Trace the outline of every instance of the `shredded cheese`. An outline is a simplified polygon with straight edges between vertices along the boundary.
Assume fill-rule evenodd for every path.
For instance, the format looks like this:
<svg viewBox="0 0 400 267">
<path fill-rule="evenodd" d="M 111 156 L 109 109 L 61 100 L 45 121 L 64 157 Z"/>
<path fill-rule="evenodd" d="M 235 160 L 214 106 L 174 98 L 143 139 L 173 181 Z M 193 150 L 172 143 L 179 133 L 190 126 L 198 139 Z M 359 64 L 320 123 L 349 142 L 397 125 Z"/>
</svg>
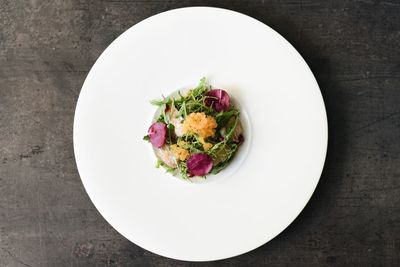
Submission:
<svg viewBox="0 0 400 267">
<path fill-rule="evenodd" d="M 170 146 L 170 148 L 176 159 L 182 161 L 186 160 L 189 156 L 189 151 L 183 148 L 182 148 L 175 144 L 174 144 Z"/>
<path fill-rule="evenodd" d="M 195 134 L 205 139 L 206 138 L 214 135 L 215 134 L 215 130 L 217 126 L 216 120 L 213 117 L 205 115 L 206 114 L 202 112 L 200 113 L 192 113 L 187 116 L 183 123 L 183 133 L 186 134 Z"/>
<path fill-rule="evenodd" d="M 208 151 L 212 146 L 213 148 L 213 144 L 210 143 L 205 141 L 203 137 L 199 137 L 199 140 L 202 144 L 205 151 Z"/>
<path fill-rule="evenodd" d="M 178 141 L 177 145 L 178 143 L 178 147 L 179 146 L 183 148 L 187 147 L 188 143 L 185 141 L 182 140 Z"/>
</svg>

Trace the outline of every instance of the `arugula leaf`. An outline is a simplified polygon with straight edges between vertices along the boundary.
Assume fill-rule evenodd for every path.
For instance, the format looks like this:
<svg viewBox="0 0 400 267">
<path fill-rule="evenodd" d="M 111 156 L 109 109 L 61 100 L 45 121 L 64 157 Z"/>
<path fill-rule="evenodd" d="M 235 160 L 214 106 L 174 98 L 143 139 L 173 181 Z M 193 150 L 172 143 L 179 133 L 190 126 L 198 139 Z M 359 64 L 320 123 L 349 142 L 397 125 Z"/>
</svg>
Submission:
<svg viewBox="0 0 400 267">
<path fill-rule="evenodd" d="M 181 116 L 183 116 L 185 119 L 187 116 L 186 103 L 185 99 L 181 104 L 178 112 L 178 117 Z"/>
<path fill-rule="evenodd" d="M 167 124 L 168 137 L 167 141 L 168 144 L 172 144 L 174 140 L 175 139 L 176 139 L 175 133 L 175 129 L 174 125 L 170 123 L 171 124 Z"/>
<path fill-rule="evenodd" d="M 207 85 L 206 78 L 204 77 L 202 78 L 201 79 L 199 85 L 195 88 L 191 90 L 191 94 L 194 99 L 195 99 L 200 96 L 204 95 L 209 89 L 209 87 Z"/>
<path fill-rule="evenodd" d="M 228 131 L 224 138 L 224 142 L 226 142 L 230 140 L 233 135 L 236 128 L 238 124 L 239 118 L 239 116 L 236 116 L 234 123 Z"/>
<path fill-rule="evenodd" d="M 208 152 L 211 156 L 215 158 L 217 153 L 224 149 L 225 147 L 232 137 L 236 128 L 238 124 L 239 118 L 237 115 L 233 124 L 228 131 L 223 140 L 215 144 L 214 145 Z"/>
<path fill-rule="evenodd" d="M 231 110 L 224 112 L 223 111 L 219 113 L 215 116 L 216 122 L 217 120 L 218 127 L 219 129 L 225 126 L 227 126 L 226 125 L 232 117 L 237 116 L 239 116 L 239 111 L 236 109 L 231 109 Z"/>
<path fill-rule="evenodd" d="M 173 168 L 164 163 L 161 159 L 158 159 L 156 163 L 155 167 L 158 168 L 161 166 L 167 171 L 165 172 L 174 173 L 176 170 L 176 168 Z"/>
<path fill-rule="evenodd" d="M 218 158 L 214 159 L 217 161 L 217 163 L 213 168 L 211 171 L 212 174 L 216 174 L 226 167 L 230 162 L 232 160 L 238 149 L 238 145 L 233 143 L 230 143 L 221 150 L 216 156 Z M 219 161 L 218 163 L 218 160 L 222 160 L 223 161 Z"/>
<path fill-rule="evenodd" d="M 169 124 L 169 119 L 167 115 L 166 117 L 166 111 L 165 113 L 166 108 L 166 104 L 162 104 L 160 107 L 161 111 L 161 116 L 162 114 L 165 124 L 169 125 L 167 124 Z"/>
<path fill-rule="evenodd" d="M 161 113 L 155 121 L 158 122 L 165 122 L 164 115 L 162 114 Z"/>
<path fill-rule="evenodd" d="M 161 106 L 166 104 L 170 102 L 170 99 L 169 98 L 165 98 L 165 96 L 162 100 L 158 99 L 152 100 L 150 102 L 152 105 Z"/>
<path fill-rule="evenodd" d="M 188 173 L 188 169 L 186 163 L 187 162 L 180 162 L 178 166 L 180 173 L 181 177 L 184 179 L 189 179 Z"/>
</svg>

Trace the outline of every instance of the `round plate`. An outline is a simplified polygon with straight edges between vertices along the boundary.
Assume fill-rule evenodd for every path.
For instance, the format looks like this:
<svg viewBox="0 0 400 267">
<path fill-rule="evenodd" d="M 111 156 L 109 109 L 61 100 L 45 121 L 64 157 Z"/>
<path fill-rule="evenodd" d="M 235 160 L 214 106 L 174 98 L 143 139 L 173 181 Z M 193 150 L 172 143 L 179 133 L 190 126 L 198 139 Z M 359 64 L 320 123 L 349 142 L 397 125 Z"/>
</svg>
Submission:
<svg viewBox="0 0 400 267">
<path fill-rule="evenodd" d="M 285 39 L 266 25 L 248 16 L 228 10 L 204 7 L 194 7 L 173 10 L 150 17 L 127 30 L 108 47 L 95 63 L 84 84 L 77 105 L 74 124 L 74 147 L 77 166 L 86 190 L 97 209 L 112 226 L 126 238 L 145 249 L 170 258 L 193 261 L 217 260 L 241 254 L 256 248 L 272 239 L 287 227 L 298 215 L 310 198 L 318 182 L 324 163 L 327 145 L 327 122 L 324 104 L 315 78 L 303 59 Z M 210 177 L 208 183 L 194 183 L 184 182 L 155 168 L 155 158 L 150 144 L 141 140 L 147 131 L 156 108 L 149 104 L 149 100 L 168 94 L 187 85 L 195 85 L 204 75 L 214 87 L 224 88 L 234 96 L 246 112 L 251 136 L 247 136 L 248 147 L 240 166 L 221 179 L 216 176 Z"/>
</svg>

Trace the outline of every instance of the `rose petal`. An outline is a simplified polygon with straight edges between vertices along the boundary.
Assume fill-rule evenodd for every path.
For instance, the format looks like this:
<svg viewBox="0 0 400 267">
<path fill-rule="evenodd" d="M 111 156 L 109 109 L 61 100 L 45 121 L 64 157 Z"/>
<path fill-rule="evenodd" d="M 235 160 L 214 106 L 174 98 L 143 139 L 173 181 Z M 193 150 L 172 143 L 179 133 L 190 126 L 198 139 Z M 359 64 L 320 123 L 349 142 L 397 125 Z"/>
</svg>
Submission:
<svg viewBox="0 0 400 267">
<path fill-rule="evenodd" d="M 209 91 L 209 92 L 205 95 L 210 96 L 205 99 L 205 103 L 207 106 L 211 106 L 216 112 L 225 111 L 229 110 L 230 104 L 230 98 L 227 92 L 221 89 L 214 89 Z"/>
<path fill-rule="evenodd" d="M 190 176 L 203 176 L 209 173 L 213 167 L 213 163 L 212 159 L 209 155 L 201 153 L 197 153 L 199 154 L 192 154 L 187 161 L 187 166 L 189 173 Z"/>
<path fill-rule="evenodd" d="M 154 147 L 158 148 L 162 147 L 165 143 L 167 132 L 167 127 L 165 123 L 160 122 L 156 122 L 151 125 L 148 131 L 148 136 L 149 134 L 150 141 Z"/>
</svg>

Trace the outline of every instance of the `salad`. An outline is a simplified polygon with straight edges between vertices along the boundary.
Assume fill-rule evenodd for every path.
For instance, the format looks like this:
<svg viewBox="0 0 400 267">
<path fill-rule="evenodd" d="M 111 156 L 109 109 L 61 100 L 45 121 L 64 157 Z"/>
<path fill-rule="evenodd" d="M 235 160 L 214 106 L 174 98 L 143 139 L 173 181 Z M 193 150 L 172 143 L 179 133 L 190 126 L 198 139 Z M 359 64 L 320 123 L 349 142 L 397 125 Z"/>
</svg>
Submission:
<svg viewBox="0 0 400 267">
<path fill-rule="evenodd" d="M 158 114 L 143 139 L 151 143 L 157 157 L 156 168 L 163 167 L 174 175 L 180 175 L 184 180 L 194 176 L 205 177 L 209 174 L 216 174 L 226 167 L 235 155 L 240 146 L 244 142 L 243 131 L 240 121 L 240 112 L 231 102 L 231 98 L 225 90 L 219 89 L 214 89 L 202 78 L 198 86 L 189 90 L 184 96 L 178 91 L 178 97 L 163 97 L 163 99 L 150 101 L 150 103 L 159 107 Z"/>
</svg>

